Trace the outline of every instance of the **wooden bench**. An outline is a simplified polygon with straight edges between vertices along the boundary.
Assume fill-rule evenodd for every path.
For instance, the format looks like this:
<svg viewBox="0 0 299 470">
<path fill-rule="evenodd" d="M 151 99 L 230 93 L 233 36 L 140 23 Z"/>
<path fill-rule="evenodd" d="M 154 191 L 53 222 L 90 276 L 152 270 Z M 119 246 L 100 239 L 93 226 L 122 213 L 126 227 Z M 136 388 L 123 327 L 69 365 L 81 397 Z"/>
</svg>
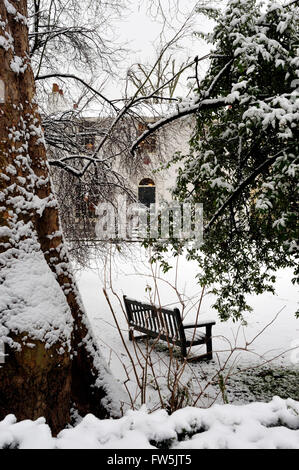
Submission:
<svg viewBox="0 0 299 470">
<path fill-rule="evenodd" d="M 187 348 L 194 346 L 206 344 L 207 353 L 200 356 L 191 357 L 187 360 L 208 359 L 212 359 L 212 327 L 216 322 L 210 321 L 193 324 L 183 324 L 180 313 L 179 308 L 169 309 L 156 307 L 152 305 L 143 303 L 139 301 L 127 298 L 127 296 L 123 296 L 125 306 L 127 314 L 129 327 L 129 340 L 151 337 L 160 339 L 177 346 L 181 348 L 182 357 L 187 359 Z M 134 330 L 144 333 L 142 336 L 134 336 Z M 205 332 L 196 330 L 199 328 L 205 328 Z"/>
</svg>

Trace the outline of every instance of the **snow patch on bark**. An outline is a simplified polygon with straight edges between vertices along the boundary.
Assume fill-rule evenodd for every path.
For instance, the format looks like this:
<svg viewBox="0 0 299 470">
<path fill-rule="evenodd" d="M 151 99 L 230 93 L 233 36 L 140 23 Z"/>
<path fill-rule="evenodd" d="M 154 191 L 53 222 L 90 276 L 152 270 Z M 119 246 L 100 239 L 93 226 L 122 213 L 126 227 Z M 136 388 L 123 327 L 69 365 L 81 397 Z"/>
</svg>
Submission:
<svg viewBox="0 0 299 470">
<path fill-rule="evenodd" d="M 23 73 L 25 72 L 27 68 L 27 64 L 25 63 L 25 59 L 21 58 L 23 57 L 15 56 L 11 62 L 10 65 L 11 70 L 16 73 L 19 74 L 19 73 Z"/>
<path fill-rule="evenodd" d="M 8 337 L 9 332 L 24 333 L 28 339 L 35 339 L 45 342 L 46 348 L 49 348 L 57 343 L 70 351 L 70 343 L 73 321 L 66 299 L 55 277 L 41 252 L 33 252 L 31 253 L 24 253 L 18 258 L 12 259 L 5 268 L 2 268 L 0 279 L 0 339 L 11 342 Z"/>
</svg>

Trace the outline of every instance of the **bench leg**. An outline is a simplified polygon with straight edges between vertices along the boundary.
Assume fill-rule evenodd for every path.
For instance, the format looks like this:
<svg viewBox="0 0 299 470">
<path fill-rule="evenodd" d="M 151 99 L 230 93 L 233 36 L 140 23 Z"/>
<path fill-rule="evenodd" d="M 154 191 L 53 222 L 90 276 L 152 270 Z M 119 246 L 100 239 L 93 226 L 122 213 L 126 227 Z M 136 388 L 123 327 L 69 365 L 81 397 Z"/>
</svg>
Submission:
<svg viewBox="0 0 299 470">
<path fill-rule="evenodd" d="M 212 326 L 207 326 L 206 329 L 206 335 L 207 339 L 206 341 L 207 355 L 207 359 L 210 360 L 213 358 L 212 345 Z"/>
<path fill-rule="evenodd" d="M 183 358 L 186 358 L 187 356 L 187 349 L 185 344 L 184 343 L 181 347 L 181 354 Z"/>
<path fill-rule="evenodd" d="M 134 337 L 133 332 L 130 328 L 129 330 L 129 341 L 133 341 Z"/>
</svg>

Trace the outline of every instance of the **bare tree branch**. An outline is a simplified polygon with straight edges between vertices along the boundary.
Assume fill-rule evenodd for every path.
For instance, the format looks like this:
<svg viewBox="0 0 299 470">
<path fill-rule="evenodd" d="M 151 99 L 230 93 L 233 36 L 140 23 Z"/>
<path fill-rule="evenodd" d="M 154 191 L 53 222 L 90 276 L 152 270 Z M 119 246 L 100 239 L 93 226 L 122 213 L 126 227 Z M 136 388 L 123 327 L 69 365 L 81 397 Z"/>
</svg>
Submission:
<svg viewBox="0 0 299 470">
<path fill-rule="evenodd" d="M 222 97 L 213 99 L 207 99 L 213 91 L 220 79 L 233 62 L 232 58 L 221 70 L 215 78 L 208 89 L 203 95 L 205 99 L 201 99 L 196 101 L 193 105 L 183 106 L 177 108 L 177 112 L 160 120 L 154 124 L 149 125 L 148 128 L 133 144 L 130 151 L 133 153 L 140 143 L 143 141 L 154 132 L 158 130 L 164 126 L 180 118 L 184 117 L 188 115 L 197 113 L 201 109 L 208 109 L 212 108 L 216 109 L 223 106 L 227 105 L 226 98 Z M 206 59 L 209 55 L 209 54 L 199 59 L 198 58 L 193 62 L 197 65 L 200 60 Z"/>
<path fill-rule="evenodd" d="M 80 82 L 81 83 L 96 95 L 98 96 L 111 106 L 112 106 L 115 111 L 119 110 L 114 104 L 112 100 L 110 100 L 98 91 L 94 89 L 94 88 L 81 78 L 72 74 L 58 73 L 51 73 L 53 74 L 49 74 L 40 76 L 36 76 L 35 79 L 36 81 L 41 80 L 52 78 L 70 78 Z"/>
<path fill-rule="evenodd" d="M 194 114 L 201 109 L 217 109 L 226 105 L 227 105 L 225 98 L 218 98 L 214 99 L 209 99 L 203 100 L 198 103 L 191 106 L 182 107 L 178 107 L 177 112 L 170 115 L 160 120 L 153 124 L 149 124 L 147 130 L 135 141 L 130 150 L 133 155 L 134 152 L 139 144 L 152 134 L 161 128 L 170 123 L 180 118 L 184 117 L 188 115 Z"/>
</svg>

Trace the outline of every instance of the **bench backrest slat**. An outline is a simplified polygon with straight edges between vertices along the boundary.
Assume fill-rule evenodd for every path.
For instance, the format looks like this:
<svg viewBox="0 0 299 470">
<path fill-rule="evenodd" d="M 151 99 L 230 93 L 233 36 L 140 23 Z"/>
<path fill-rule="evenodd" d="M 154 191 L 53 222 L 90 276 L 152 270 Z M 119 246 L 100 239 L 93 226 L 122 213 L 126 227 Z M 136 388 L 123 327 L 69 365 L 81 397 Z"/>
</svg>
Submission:
<svg viewBox="0 0 299 470">
<path fill-rule="evenodd" d="M 166 325 L 167 332 L 169 336 L 173 338 L 178 337 L 178 329 L 176 323 L 176 319 L 173 313 L 166 311 L 164 314 L 165 321 Z"/>
<path fill-rule="evenodd" d="M 158 333 L 162 331 L 163 329 L 163 318 L 162 320 L 161 316 L 157 310 L 156 309 L 153 313 L 153 317 L 155 325 L 155 332 Z"/>
<path fill-rule="evenodd" d="M 124 300 L 128 317 L 129 324 L 134 324 L 149 330 L 157 334 L 162 333 L 170 338 L 179 339 L 182 334 L 182 322 L 178 308 L 173 310 L 160 308 L 131 299 L 124 296 Z"/>
</svg>

